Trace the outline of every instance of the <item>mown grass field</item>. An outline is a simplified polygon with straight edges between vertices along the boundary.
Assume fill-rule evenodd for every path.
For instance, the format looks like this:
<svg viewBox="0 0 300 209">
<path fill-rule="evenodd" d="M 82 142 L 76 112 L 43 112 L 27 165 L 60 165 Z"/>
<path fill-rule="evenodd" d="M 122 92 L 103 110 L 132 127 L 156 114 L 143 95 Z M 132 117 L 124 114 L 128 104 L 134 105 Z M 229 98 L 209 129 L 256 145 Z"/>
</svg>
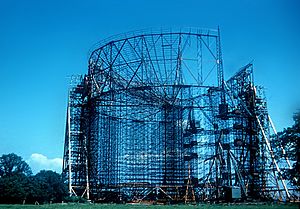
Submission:
<svg viewBox="0 0 300 209">
<path fill-rule="evenodd" d="M 294 204 L 262 204 L 250 204 L 232 205 L 226 204 L 212 205 L 208 204 L 190 205 L 131 205 L 129 204 L 125 205 L 103 204 L 62 204 L 40 205 L 0 205 L 0 209 L 19 209 L 17 208 L 26 209 L 82 209 L 80 208 L 87 209 L 175 209 L 197 209 L 195 208 L 204 209 L 261 209 L 259 208 L 266 209 L 298 209 L 300 205 Z"/>
</svg>

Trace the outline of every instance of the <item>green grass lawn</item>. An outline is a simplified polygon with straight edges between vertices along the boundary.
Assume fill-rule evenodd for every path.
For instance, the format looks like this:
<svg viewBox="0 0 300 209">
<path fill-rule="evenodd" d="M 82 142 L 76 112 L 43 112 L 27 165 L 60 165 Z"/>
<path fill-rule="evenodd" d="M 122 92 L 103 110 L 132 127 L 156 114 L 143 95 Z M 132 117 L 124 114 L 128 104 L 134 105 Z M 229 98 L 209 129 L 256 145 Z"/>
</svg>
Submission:
<svg viewBox="0 0 300 209">
<path fill-rule="evenodd" d="M 203 209 L 214 209 L 212 208 L 219 209 L 223 208 L 226 209 L 261 209 L 259 208 L 266 209 L 297 209 L 300 207 L 296 204 L 262 204 L 252 204 L 230 205 L 226 204 L 212 205 L 207 204 L 191 205 L 131 205 L 129 204 L 125 205 L 103 204 L 62 204 L 40 205 L 0 205 L 0 209 L 8 208 L 11 209 L 23 208 L 26 209 L 40 209 L 38 208 L 45 209 L 81 209 L 79 208 L 88 209 L 144 209 L 169 209 L 173 208 L 178 209 L 192 209 L 196 208 Z"/>
</svg>

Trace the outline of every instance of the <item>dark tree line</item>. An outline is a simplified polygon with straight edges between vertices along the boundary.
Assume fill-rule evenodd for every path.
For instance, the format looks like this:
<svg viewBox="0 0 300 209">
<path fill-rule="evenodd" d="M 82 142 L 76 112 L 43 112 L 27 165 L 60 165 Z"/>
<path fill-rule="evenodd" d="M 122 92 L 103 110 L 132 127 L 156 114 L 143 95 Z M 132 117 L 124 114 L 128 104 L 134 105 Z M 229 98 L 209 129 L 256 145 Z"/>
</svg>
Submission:
<svg viewBox="0 0 300 209">
<path fill-rule="evenodd" d="M 9 154 L 0 156 L 0 203 L 15 204 L 32 203 L 30 204 L 38 203 L 61 202 L 67 195 L 67 190 L 66 186 L 63 182 L 61 175 L 55 172 L 49 170 L 47 171 L 43 170 L 36 174 L 37 175 L 32 175 L 31 169 L 27 163 L 23 161 L 21 157 L 13 153 Z"/>
</svg>

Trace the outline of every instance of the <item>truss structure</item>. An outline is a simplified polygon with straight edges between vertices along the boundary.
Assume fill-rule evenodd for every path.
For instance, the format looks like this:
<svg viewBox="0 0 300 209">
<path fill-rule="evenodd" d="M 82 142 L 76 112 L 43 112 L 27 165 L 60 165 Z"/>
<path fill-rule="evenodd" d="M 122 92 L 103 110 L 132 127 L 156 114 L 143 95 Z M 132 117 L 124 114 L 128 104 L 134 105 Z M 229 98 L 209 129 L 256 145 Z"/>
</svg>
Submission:
<svg viewBox="0 0 300 209">
<path fill-rule="evenodd" d="M 270 143 L 272 129 L 262 88 L 254 85 L 252 64 L 248 64 L 225 82 L 224 75 L 219 30 L 188 29 L 175 31 L 170 30 L 148 31 L 139 31 L 117 36 L 103 41 L 90 55 L 87 75 L 73 77 L 69 92 L 64 153 L 63 174 L 68 185 L 70 195 L 83 196 L 88 199 L 111 202 L 126 201 L 159 201 L 180 202 L 211 201 L 230 201 L 234 198 L 245 199 L 291 199 L 292 195 L 287 184 L 281 175 L 281 169 L 289 163 L 277 165 Z"/>
</svg>

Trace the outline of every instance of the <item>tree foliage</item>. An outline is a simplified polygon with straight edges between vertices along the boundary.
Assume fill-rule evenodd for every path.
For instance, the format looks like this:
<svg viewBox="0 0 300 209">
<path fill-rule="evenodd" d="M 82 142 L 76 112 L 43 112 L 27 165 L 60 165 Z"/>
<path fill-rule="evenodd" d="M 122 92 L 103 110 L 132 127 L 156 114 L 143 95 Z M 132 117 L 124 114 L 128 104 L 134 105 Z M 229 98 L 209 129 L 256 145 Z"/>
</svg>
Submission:
<svg viewBox="0 0 300 209">
<path fill-rule="evenodd" d="M 33 176 L 30 168 L 28 164 L 19 156 L 12 153 L 7 155 L 2 155 L 0 158 L 0 203 L 11 203 L 15 204 L 28 203 L 35 203 L 36 201 L 40 203 L 60 202 L 66 197 L 67 193 L 66 186 L 62 180 L 61 175 L 55 172 L 51 171 L 47 171 L 43 170 Z"/>
<path fill-rule="evenodd" d="M 296 185 L 299 189 L 300 187 L 300 180 L 299 182 L 300 174 L 300 111 L 294 115 L 294 125 L 285 129 L 281 132 L 278 133 L 278 136 L 277 145 L 277 156 L 288 158 L 292 161 L 294 162 L 292 168 L 284 171 L 284 177 L 289 180 L 290 180 L 292 184 Z M 284 153 L 280 151 L 278 149 L 281 145 L 284 148 L 286 152 Z"/>
<path fill-rule="evenodd" d="M 42 170 L 33 177 L 34 181 L 36 185 L 35 190 L 35 196 L 38 202 L 50 202 L 48 201 L 55 202 L 60 202 L 64 199 L 62 198 L 67 195 L 67 190 L 66 186 L 63 182 L 62 178 L 60 177 L 62 176 L 57 173 L 49 170 L 48 171 L 44 170 Z"/>
<path fill-rule="evenodd" d="M 16 173 L 16 174 L 8 176 L 2 177 L 0 179 L 0 203 L 8 203 L 21 204 L 27 197 L 30 193 L 30 183 L 29 178 L 25 175 L 21 173 Z"/>
<path fill-rule="evenodd" d="M 28 164 L 19 156 L 13 153 L 9 153 L 11 154 L 3 155 L 0 158 L 0 177 L 11 176 L 14 174 L 24 174 L 27 176 L 31 175 L 32 173 L 30 168 Z"/>
</svg>

